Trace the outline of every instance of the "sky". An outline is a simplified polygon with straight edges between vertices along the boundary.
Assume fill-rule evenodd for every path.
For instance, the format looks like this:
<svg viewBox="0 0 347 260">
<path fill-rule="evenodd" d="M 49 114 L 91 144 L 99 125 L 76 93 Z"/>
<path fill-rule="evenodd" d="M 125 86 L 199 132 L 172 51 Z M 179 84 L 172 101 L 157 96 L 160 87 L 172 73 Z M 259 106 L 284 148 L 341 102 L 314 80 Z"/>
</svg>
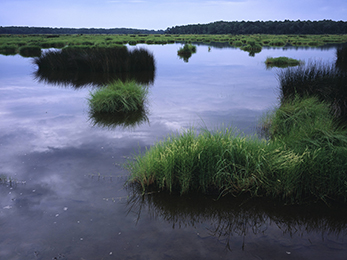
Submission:
<svg viewBox="0 0 347 260">
<path fill-rule="evenodd" d="M 0 0 L 0 26 L 27 26 L 65 28 L 127 28 L 163 30 L 177 25 L 198 24 L 204 24 L 217 21 L 254 21 L 312 20 L 310 21 L 329 19 L 336 21 L 347 21 L 347 0 L 219 0 L 215 1 L 195 0 L 178 1 L 155 0 L 51 0 Z"/>
</svg>

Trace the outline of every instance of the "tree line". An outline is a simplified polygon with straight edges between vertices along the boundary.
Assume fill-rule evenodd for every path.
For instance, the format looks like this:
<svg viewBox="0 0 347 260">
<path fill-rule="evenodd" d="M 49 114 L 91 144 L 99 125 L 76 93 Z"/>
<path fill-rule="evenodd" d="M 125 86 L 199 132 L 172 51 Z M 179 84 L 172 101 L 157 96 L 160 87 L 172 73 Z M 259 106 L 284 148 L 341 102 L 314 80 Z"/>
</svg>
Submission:
<svg viewBox="0 0 347 260">
<path fill-rule="evenodd" d="M 161 30 L 149 30 L 143 29 L 121 28 L 112 28 L 108 29 L 100 28 L 62 28 L 40 27 L 36 27 L 14 26 L 4 27 L 0 26 L 0 34 L 161 34 L 165 31 Z"/>
<path fill-rule="evenodd" d="M 286 20 L 282 21 L 233 21 L 229 22 L 225 21 L 219 21 L 206 24 L 193 24 L 180 26 L 176 26 L 166 29 L 165 33 L 170 34 L 347 34 L 347 22 L 343 21 L 322 20 L 318 21 L 312 21 L 308 20 L 304 21 L 299 20 L 295 21 Z"/>
<path fill-rule="evenodd" d="M 11 26 L 7 27 L 0 26 L 0 34 L 165 34 L 236 34 L 318 34 L 347 34 L 347 21 L 337 21 L 327 20 L 313 21 L 307 20 L 303 21 L 299 20 L 295 21 L 285 20 L 283 21 L 218 21 L 206 24 L 192 24 L 179 26 L 169 27 L 165 30 L 154 30 L 127 28 L 112 28 L 108 29 L 102 28 L 62 28 L 40 27 Z"/>
</svg>

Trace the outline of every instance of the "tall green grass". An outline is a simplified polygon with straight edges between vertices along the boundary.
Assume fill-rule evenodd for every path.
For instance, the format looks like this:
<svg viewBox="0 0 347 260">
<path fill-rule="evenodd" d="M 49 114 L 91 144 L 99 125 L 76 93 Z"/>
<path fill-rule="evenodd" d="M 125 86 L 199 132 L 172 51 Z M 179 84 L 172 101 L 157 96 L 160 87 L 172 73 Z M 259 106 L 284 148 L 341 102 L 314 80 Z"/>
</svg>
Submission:
<svg viewBox="0 0 347 260">
<path fill-rule="evenodd" d="M 347 46 L 343 46 L 345 47 L 341 47 L 337 48 L 336 53 L 336 62 L 335 64 L 336 68 L 340 69 L 341 70 L 347 71 Z"/>
<path fill-rule="evenodd" d="M 144 110 L 147 97 L 148 93 L 148 87 L 138 84 L 134 81 L 123 82 L 119 80 L 114 82 L 107 85 L 107 86 L 92 93 L 91 92 L 91 97 L 88 101 L 92 112 L 90 113 L 125 113 L 132 112 L 140 110 Z"/>
<path fill-rule="evenodd" d="M 309 196 L 324 200 L 328 200 L 330 198 L 347 200 L 347 131 L 336 124 L 335 119 L 331 112 L 330 106 L 314 97 L 301 99 L 297 97 L 292 100 L 288 100 L 282 104 L 270 118 L 270 133 L 271 141 L 268 143 L 278 147 L 269 154 L 268 162 L 270 162 L 268 172 L 264 181 L 267 190 L 271 191 L 271 196 L 276 196 L 281 193 L 283 198 L 289 198 L 293 201 L 300 201 Z"/>
<path fill-rule="evenodd" d="M 303 99 L 297 98 L 291 102 L 285 103 L 269 117 L 270 133 L 271 137 L 268 141 L 253 137 L 242 137 L 227 129 L 210 132 L 206 130 L 199 134 L 191 129 L 180 134 L 170 136 L 165 140 L 154 145 L 144 153 L 136 155 L 126 166 L 131 172 L 130 183 L 139 183 L 144 191 L 151 189 L 161 189 L 182 194 L 199 191 L 205 193 L 218 192 L 222 195 L 227 194 L 237 195 L 248 192 L 251 196 L 267 196 L 280 199 L 292 203 L 301 203 L 307 199 L 317 199 L 326 201 L 330 199 L 347 200 L 347 132 L 337 127 L 327 105 L 315 98 Z"/>
<path fill-rule="evenodd" d="M 117 72 L 140 71 L 155 71 L 155 63 L 154 56 L 145 49 L 134 49 L 133 51 L 129 51 L 125 46 L 119 46 L 117 47 L 108 48 L 76 47 L 71 47 L 65 48 L 60 51 L 50 51 L 46 52 L 40 57 L 34 59 L 34 63 L 38 66 L 39 70 L 68 71 L 104 72 Z"/>
<path fill-rule="evenodd" d="M 310 62 L 305 65 L 287 69 L 279 72 L 278 77 L 280 85 L 280 98 L 282 102 L 292 99 L 296 96 L 305 97 L 310 97 L 315 96 L 321 101 L 325 101 L 330 105 L 335 116 L 345 118 L 347 118 L 347 71 L 342 70 L 333 65 L 316 62 Z"/>
</svg>

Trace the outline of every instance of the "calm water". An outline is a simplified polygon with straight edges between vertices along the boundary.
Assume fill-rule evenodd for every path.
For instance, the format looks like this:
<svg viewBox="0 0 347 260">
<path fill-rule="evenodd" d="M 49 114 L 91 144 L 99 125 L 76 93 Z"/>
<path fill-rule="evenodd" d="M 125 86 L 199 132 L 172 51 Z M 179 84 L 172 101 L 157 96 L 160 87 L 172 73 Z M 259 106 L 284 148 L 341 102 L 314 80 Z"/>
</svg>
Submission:
<svg viewBox="0 0 347 260">
<path fill-rule="evenodd" d="M 264 62 L 268 56 L 286 56 L 307 61 L 314 60 L 335 62 L 335 49 L 266 49 L 253 57 L 238 49 L 213 47 L 209 53 L 207 46 L 199 46 L 187 63 L 177 57 L 178 44 L 161 46 L 157 45 L 142 46 L 154 54 L 157 66 L 154 82 L 150 87 L 147 120 L 131 129 L 120 126 L 107 127 L 95 126 L 89 114 L 87 99 L 94 88 L 90 86 L 75 88 L 71 86 L 54 85 L 38 81 L 33 74 L 37 69 L 32 63 L 32 59 L 18 56 L 0 56 L 0 195 L 0 259 L 215 259 L 347 259 L 347 221 L 345 209 L 337 209 L 278 206 L 264 200 L 223 199 L 216 201 L 208 197 L 175 197 L 159 194 L 142 197 L 124 186 L 128 173 L 120 166 L 136 151 L 152 144 L 171 133 L 191 127 L 199 128 L 236 127 L 247 134 L 255 133 L 259 118 L 265 113 L 278 105 L 278 85 L 276 74 L 279 69 L 266 70 Z"/>
</svg>

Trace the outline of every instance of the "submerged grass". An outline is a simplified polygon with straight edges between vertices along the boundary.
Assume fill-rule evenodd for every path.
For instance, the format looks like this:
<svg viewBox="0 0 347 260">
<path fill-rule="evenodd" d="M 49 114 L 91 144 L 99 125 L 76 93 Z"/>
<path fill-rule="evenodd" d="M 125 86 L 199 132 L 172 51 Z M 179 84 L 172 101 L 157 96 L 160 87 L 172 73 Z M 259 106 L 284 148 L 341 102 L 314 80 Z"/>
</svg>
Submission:
<svg viewBox="0 0 347 260">
<path fill-rule="evenodd" d="M 309 198 L 319 199 L 325 201 L 332 199 L 347 200 L 347 132 L 335 126 L 333 117 L 327 105 L 314 98 L 303 99 L 297 98 L 291 102 L 285 103 L 269 117 L 271 138 L 267 141 L 254 137 L 244 137 L 236 135 L 228 129 L 211 132 L 206 130 L 198 134 L 192 128 L 180 134 L 170 136 L 165 140 L 156 144 L 144 153 L 136 155 L 134 160 L 128 162 L 127 167 L 132 173 L 129 182 L 134 183 L 139 183 L 144 191 L 155 188 L 177 192 L 181 194 L 198 191 L 208 193 L 217 191 L 220 195 L 227 194 L 238 195 L 242 193 L 248 193 L 254 196 L 268 196 L 281 199 L 291 203 L 300 203 Z"/>
<path fill-rule="evenodd" d="M 91 113 L 115 113 L 119 112 L 123 113 L 132 112 L 144 109 L 145 104 L 148 93 L 148 87 L 138 84 L 134 81 L 123 82 L 119 80 L 109 84 L 105 87 L 96 91 L 93 93 L 91 93 L 91 97 L 88 101 L 91 108 Z"/>
</svg>

